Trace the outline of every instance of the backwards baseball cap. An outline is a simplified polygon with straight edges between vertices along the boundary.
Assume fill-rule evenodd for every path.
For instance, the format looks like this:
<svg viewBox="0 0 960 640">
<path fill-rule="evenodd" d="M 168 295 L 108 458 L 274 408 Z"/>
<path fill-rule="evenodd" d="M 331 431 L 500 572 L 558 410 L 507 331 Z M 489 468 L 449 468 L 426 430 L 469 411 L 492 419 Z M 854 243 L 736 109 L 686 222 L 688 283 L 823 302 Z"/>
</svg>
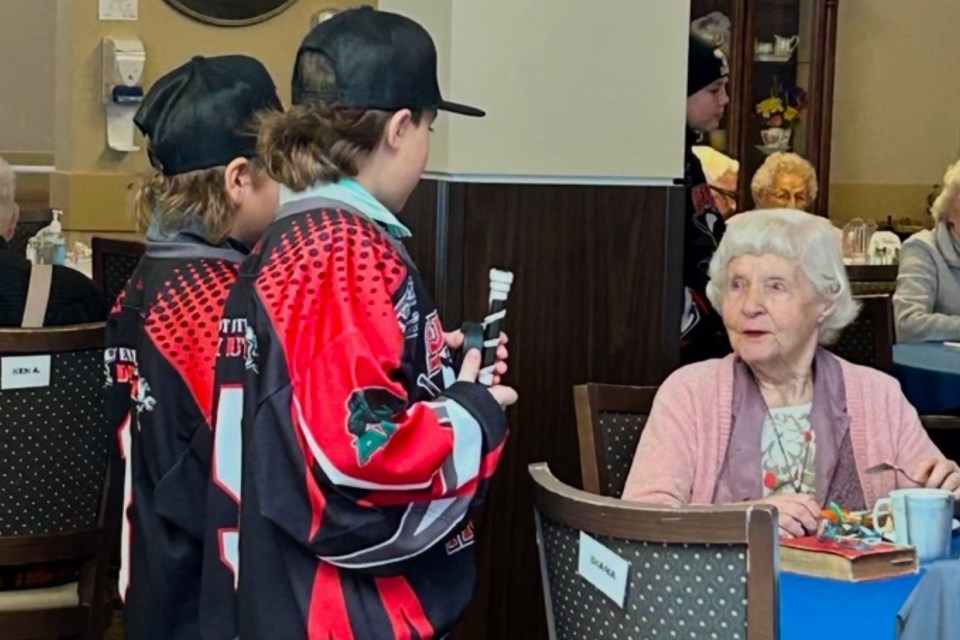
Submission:
<svg viewBox="0 0 960 640">
<path fill-rule="evenodd" d="M 696 35 L 691 33 L 689 39 L 688 73 L 687 82 L 687 97 L 692 96 L 717 80 L 730 74 L 726 58 L 722 50 L 716 46 L 705 41 Z"/>
<path fill-rule="evenodd" d="M 486 114 L 481 109 L 446 101 L 441 95 L 437 78 L 437 54 L 433 40 L 423 27 L 407 17 L 366 7 L 361 7 L 341 12 L 313 28 L 301 44 L 294 69 L 292 95 L 294 104 L 329 103 L 362 110 L 373 109 L 386 111 L 435 109 L 480 118 Z M 309 64 L 304 64 L 304 54 L 314 54 L 325 61 L 333 75 L 313 73 Z"/>
<path fill-rule="evenodd" d="M 207 58 L 198 56 L 160 78 L 148 92 L 133 121 L 147 139 L 149 156 L 152 166 L 169 176 L 226 165 L 237 157 L 256 157 L 256 137 L 252 128 L 256 114 L 262 110 L 282 108 L 270 75 L 259 61 L 244 55 L 227 55 Z"/>
</svg>

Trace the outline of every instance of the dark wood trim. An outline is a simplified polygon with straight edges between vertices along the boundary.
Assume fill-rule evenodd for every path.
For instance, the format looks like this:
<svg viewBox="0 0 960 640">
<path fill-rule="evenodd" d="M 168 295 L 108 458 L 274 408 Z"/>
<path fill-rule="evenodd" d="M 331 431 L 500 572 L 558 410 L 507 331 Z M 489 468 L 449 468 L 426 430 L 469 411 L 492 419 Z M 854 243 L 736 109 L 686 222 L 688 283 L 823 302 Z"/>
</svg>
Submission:
<svg viewBox="0 0 960 640">
<path fill-rule="evenodd" d="M 817 133 L 816 144 L 812 147 L 818 152 L 814 165 L 817 171 L 820 188 L 815 209 L 819 215 L 829 216 L 829 191 L 831 163 L 832 125 L 836 56 L 836 40 L 838 17 L 838 0 L 827 0 L 816 5 L 818 15 L 814 23 L 818 32 L 823 36 L 822 52 L 823 64 L 821 80 L 822 94 L 818 107 L 821 116 Z M 822 19 L 818 16 L 822 11 Z"/>
<path fill-rule="evenodd" d="M 99 547 L 101 532 L 98 528 L 57 534 L 14 536 L 0 536 L 0 566 L 60 561 L 96 555 Z"/>
<path fill-rule="evenodd" d="M 26 210 L 22 209 L 19 214 L 18 223 L 50 223 L 53 219 L 53 214 L 51 209 L 36 209 Z"/>
<path fill-rule="evenodd" d="M 545 463 L 536 463 L 527 467 L 535 483 L 535 512 L 574 529 L 597 535 L 623 539 L 672 544 L 745 544 L 747 548 L 748 575 L 747 640 L 774 640 L 779 637 L 778 548 L 778 529 L 776 508 L 768 505 L 690 506 L 680 509 L 671 509 L 594 495 L 567 486 L 554 477 Z M 548 617 L 550 623 L 549 586 L 545 575 L 543 581 Z M 541 553 L 541 566 L 545 566 L 542 537 L 538 517 L 537 530 Z"/>
<path fill-rule="evenodd" d="M 596 403 L 591 392 L 591 385 L 576 385 L 574 389 L 574 399 L 580 459 L 581 479 L 582 488 L 590 493 L 601 494 L 603 485 L 601 481 L 600 474 L 603 467 L 599 460 L 599 444 L 596 436 L 595 422 L 597 422 L 593 410 Z"/>
<path fill-rule="evenodd" d="M 686 209 L 686 190 L 681 187 L 671 187 L 666 190 L 666 214 L 663 235 L 663 263 L 662 271 L 663 285 L 661 289 L 660 308 L 661 326 L 667 328 L 675 328 L 676 336 L 673 345 L 665 341 L 659 343 L 659 352 L 654 356 L 660 364 L 664 377 L 680 366 L 680 353 L 679 349 L 681 322 L 683 307 L 683 264 Z"/>
<path fill-rule="evenodd" d="M 774 540 L 777 535 L 777 523 L 776 508 L 766 505 L 748 505 L 690 506 L 679 509 L 622 500 L 589 493 L 566 485 L 554 477 L 545 463 L 534 463 L 527 468 L 535 483 L 535 505 L 543 515 L 574 528 L 598 535 L 671 544 L 747 544 L 749 540 L 747 524 L 757 521 Z"/>
<path fill-rule="evenodd" d="M 948 430 L 960 433 L 960 416 L 942 415 L 923 415 L 919 417 L 925 430 Z"/>
<path fill-rule="evenodd" d="M 847 265 L 845 270 L 848 278 L 851 282 L 869 282 L 896 281 L 898 275 L 899 265 Z"/>
<path fill-rule="evenodd" d="M 74 608 L 0 612 L 0 627 L 4 640 L 31 640 L 38 638 L 72 637 L 76 635 L 78 629 L 83 629 L 85 620 L 89 614 L 88 606 Z M 83 635 L 84 640 L 89 636 Z"/>
<path fill-rule="evenodd" d="M 468 185 L 461 183 L 443 183 L 447 188 L 447 253 L 442 257 L 446 262 L 446 280 L 443 284 L 443 305 L 438 304 L 438 309 L 450 327 L 458 327 L 465 320 L 463 308 L 464 252 L 466 240 L 467 193 Z M 437 261 L 442 258 L 438 254 Z"/>
<path fill-rule="evenodd" d="M 779 593 L 778 580 L 779 568 L 778 517 L 776 509 L 768 506 L 747 507 L 748 512 L 746 517 L 748 566 L 747 583 L 747 640 L 777 640 L 780 636 Z"/>
<path fill-rule="evenodd" d="M 0 329 L 0 353 L 9 354 L 54 353 L 95 349 L 105 347 L 105 323 L 99 322 L 72 326 L 34 329 L 8 328 Z"/>
<path fill-rule="evenodd" d="M 836 50 L 836 20 L 837 0 L 816 0 L 813 9 L 811 32 L 815 38 L 811 50 L 812 54 L 808 100 L 809 104 L 808 158 L 816 169 L 818 181 L 821 186 L 815 206 L 815 213 L 827 217 L 829 209 L 829 190 L 833 97 Z"/>
<path fill-rule="evenodd" d="M 740 110 L 735 114 L 742 124 L 739 132 L 740 140 L 738 146 L 739 155 L 734 156 L 740 160 L 741 168 L 739 175 L 739 190 L 738 211 L 747 210 L 746 203 L 751 203 L 750 210 L 755 206 L 752 199 L 751 184 L 753 176 L 749 169 L 750 165 L 749 158 L 753 151 L 752 146 L 754 142 L 750 139 L 751 129 L 750 122 L 755 116 L 752 105 L 753 99 L 753 82 L 754 48 L 756 24 L 755 17 L 756 7 L 752 4 L 756 0 L 744 0 L 744 4 L 751 3 L 744 8 L 742 20 L 744 34 L 740 43 L 743 54 L 742 78 L 738 80 L 738 92 L 741 98 Z"/>
<path fill-rule="evenodd" d="M 435 302 L 442 317 L 446 317 L 444 310 L 449 306 L 446 299 L 450 289 L 448 272 L 449 264 L 448 260 L 449 250 L 449 220 L 450 216 L 449 205 L 450 184 L 445 181 L 436 181 L 435 185 L 436 189 L 435 234 L 435 257 L 434 290 Z"/>
<path fill-rule="evenodd" d="M 610 495 L 608 474 L 602 459 L 602 449 L 604 438 L 600 417 L 601 413 L 607 412 L 649 415 L 658 387 L 592 384 L 574 386 L 574 395 L 581 466 L 581 478 L 584 491 L 602 495 Z"/>
<path fill-rule="evenodd" d="M 730 49 L 732 58 L 729 62 L 731 79 L 728 89 L 730 100 L 727 117 L 728 128 L 727 137 L 727 152 L 731 158 L 741 158 L 744 151 L 742 144 L 741 135 L 743 106 L 742 102 L 745 95 L 743 80 L 744 70 L 747 66 L 746 49 L 743 45 L 745 38 L 739 38 L 737 31 L 741 25 L 745 25 L 746 7 L 746 0 L 731 0 L 731 8 L 732 40 Z M 744 181 L 742 175 L 739 180 Z"/>
</svg>

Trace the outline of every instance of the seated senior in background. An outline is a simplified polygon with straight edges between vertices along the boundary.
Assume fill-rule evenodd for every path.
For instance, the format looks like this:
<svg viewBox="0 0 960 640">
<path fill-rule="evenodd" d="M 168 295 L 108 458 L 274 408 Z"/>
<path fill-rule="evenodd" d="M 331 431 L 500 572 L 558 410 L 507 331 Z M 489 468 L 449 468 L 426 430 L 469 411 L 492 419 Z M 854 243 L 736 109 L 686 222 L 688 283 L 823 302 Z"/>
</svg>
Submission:
<svg viewBox="0 0 960 640">
<path fill-rule="evenodd" d="M 904 399 L 897 381 L 881 372 L 845 361 L 824 350 L 858 314 L 858 304 L 852 299 L 837 236 L 827 220 L 794 210 L 770 210 L 761 215 L 745 215 L 728 230 L 710 264 L 708 296 L 721 315 L 735 353 L 727 357 L 689 365 L 673 373 L 661 387 L 641 438 L 623 496 L 627 500 L 672 505 L 759 502 L 778 506 L 781 537 L 799 536 L 815 531 L 822 506 L 833 500 L 848 509 L 867 509 L 893 489 L 914 485 L 894 471 L 867 472 L 880 462 L 898 465 L 926 486 L 959 492 L 960 476 L 957 464 L 944 458 L 926 434 L 913 407 Z"/>
<path fill-rule="evenodd" d="M 903 243 L 896 292 L 893 298 L 897 338 L 899 342 L 952 341 L 960 340 L 960 160 L 949 167 L 944 177 L 943 189 L 930 208 L 935 224 L 933 230 L 925 230 L 913 235 Z"/>
<path fill-rule="evenodd" d="M 792 209 L 808 211 L 813 207 L 818 194 L 818 185 L 816 173 L 811 163 L 799 155 L 788 152 L 776 152 L 767 157 L 755 173 L 751 182 L 751 194 L 757 209 Z"/>
</svg>

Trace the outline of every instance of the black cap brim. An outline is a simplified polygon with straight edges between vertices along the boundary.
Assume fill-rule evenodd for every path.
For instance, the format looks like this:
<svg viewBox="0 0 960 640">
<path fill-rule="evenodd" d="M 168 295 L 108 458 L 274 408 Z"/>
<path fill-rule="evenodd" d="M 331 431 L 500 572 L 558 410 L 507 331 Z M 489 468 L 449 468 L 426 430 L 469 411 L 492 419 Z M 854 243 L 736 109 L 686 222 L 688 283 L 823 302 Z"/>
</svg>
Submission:
<svg viewBox="0 0 960 640">
<path fill-rule="evenodd" d="M 466 105 L 446 101 L 442 101 L 434 107 L 439 111 L 443 111 L 471 117 L 484 117 L 487 113 L 480 109 Z"/>
</svg>

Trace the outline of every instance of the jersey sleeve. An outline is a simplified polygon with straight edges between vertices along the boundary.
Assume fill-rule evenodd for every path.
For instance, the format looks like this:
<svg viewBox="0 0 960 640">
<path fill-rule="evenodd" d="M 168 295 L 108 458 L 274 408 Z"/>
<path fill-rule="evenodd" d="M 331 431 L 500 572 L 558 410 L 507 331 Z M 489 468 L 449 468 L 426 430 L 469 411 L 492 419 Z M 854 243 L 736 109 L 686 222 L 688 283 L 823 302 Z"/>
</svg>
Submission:
<svg viewBox="0 0 960 640">
<path fill-rule="evenodd" d="M 289 407 L 272 405 L 278 418 L 265 421 L 277 427 L 286 423 L 293 432 L 284 440 L 290 449 L 286 454 L 301 457 L 306 472 L 304 498 L 314 513 L 309 531 L 288 521 L 290 496 L 277 499 L 275 490 L 263 482 L 277 473 L 283 461 L 274 455 L 260 457 L 258 465 L 258 497 L 265 514 L 323 560 L 344 568 L 361 569 L 379 567 L 414 557 L 455 533 L 482 494 L 499 458 L 507 431 L 506 416 L 487 389 L 475 383 L 457 382 L 426 401 L 412 402 L 423 376 L 410 354 L 423 352 L 409 348 L 410 335 L 403 330 L 394 307 L 393 295 L 382 279 L 379 286 L 357 286 L 350 297 L 328 296 L 321 312 L 326 327 L 336 326 L 340 331 L 319 334 L 308 358 L 304 350 L 286 346 L 292 384 Z"/>
</svg>

